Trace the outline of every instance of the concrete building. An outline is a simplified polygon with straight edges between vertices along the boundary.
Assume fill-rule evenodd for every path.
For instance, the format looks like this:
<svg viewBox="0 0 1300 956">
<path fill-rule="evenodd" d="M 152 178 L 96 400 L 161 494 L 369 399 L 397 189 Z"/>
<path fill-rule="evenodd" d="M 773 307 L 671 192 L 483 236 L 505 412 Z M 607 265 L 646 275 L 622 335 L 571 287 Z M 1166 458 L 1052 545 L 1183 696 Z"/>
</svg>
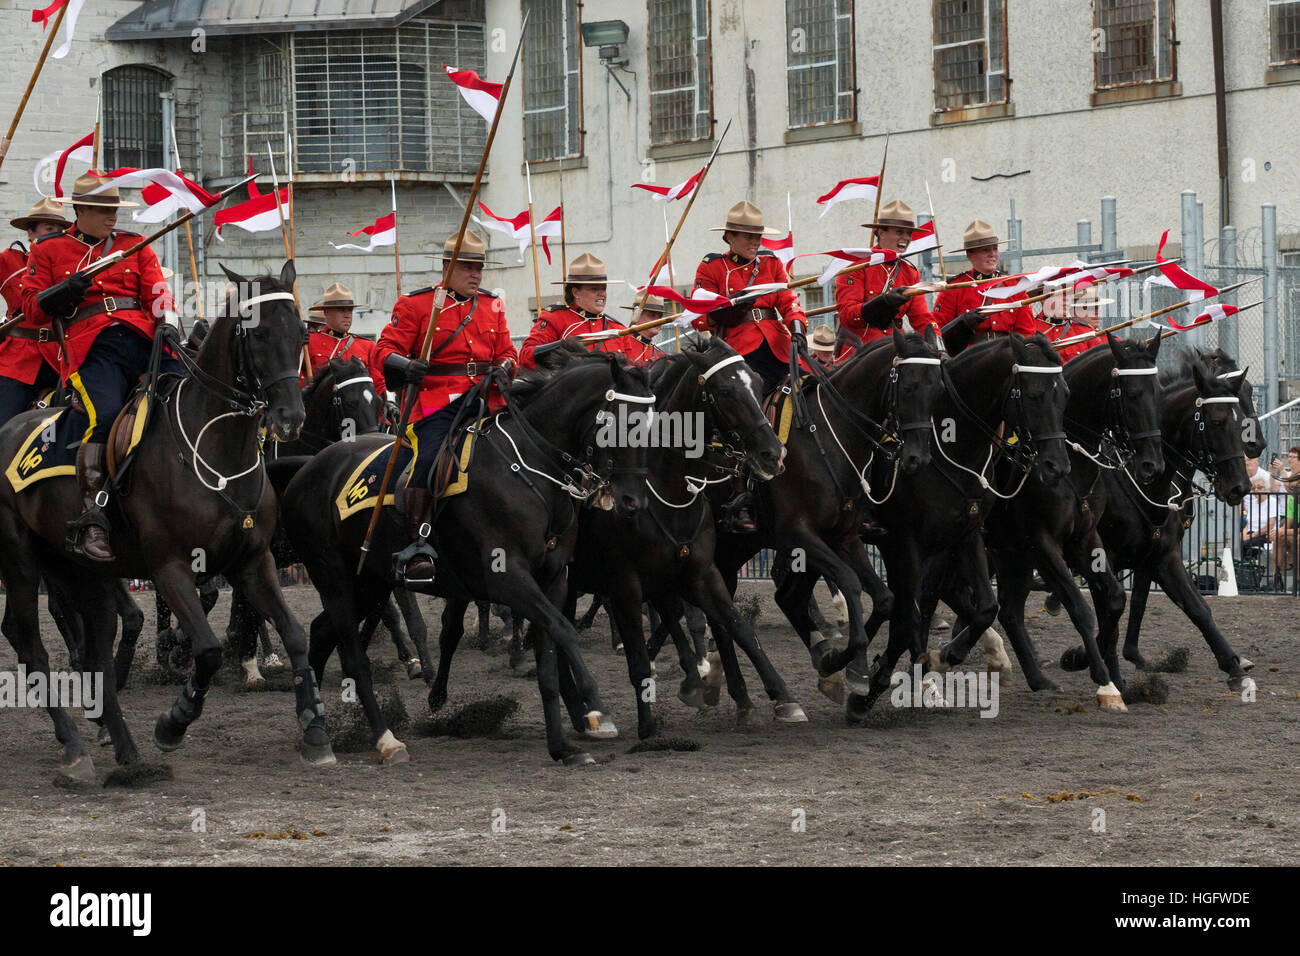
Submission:
<svg viewBox="0 0 1300 956">
<path fill-rule="evenodd" d="M 840 179 L 876 173 L 890 134 L 885 192 L 926 213 L 928 182 L 944 245 L 957 246 L 964 225 L 976 216 L 1003 226 L 1013 199 L 1027 249 L 1075 244 L 1077 219 L 1096 218 L 1101 196 L 1116 196 L 1118 246 L 1151 248 L 1165 227 L 1178 235 L 1181 190 L 1197 191 L 1210 238 L 1224 220 L 1238 227 L 1244 253 L 1259 228 L 1261 203 L 1276 203 L 1282 254 L 1300 247 L 1300 128 L 1290 121 L 1300 100 L 1300 3 L 1295 0 L 935 0 L 636 0 L 115 0 L 102 0 L 83 9 L 71 54 L 48 62 L 4 163 L 0 191 L 6 210 L 24 210 L 35 200 L 32 167 L 93 128 L 100 91 L 105 94 L 104 165 L 169 165 L 172 121 L 183 165 L 210 187 L 234 183 L 249 161 L 268 174 L 268 146 L 281 175 L 294 163 L 297 262 L 304 300 L 339 278 L 358 295 L 358 331 L 373 333 L 383 324 L 396 294 L 392 251 L 339 253 L 330 246 L 388 211 L 395 178 L 403 289 L 431 284 L 430 253 L 457 224 L 487 129 L 441 73 L 444 62 L 500 80 L 507 70 L 525 7 L 533 10 L 523 59 L 506 107 L 481 197 L 497 214 L 512 216 L 527 206 L 523 159 L 531 158 L 534 204 L 539 216 L 566 199 L 568 256 L 590 250 L 617 276 L 638 281 L 647 274 L 683 204 L 659 204 L 632 182 L 679 183 L 699 169 L 729 121 L 718 159 L 675 247 L 676 282 L 686 286 L 701 255 L 722 248 L 714 226 L 741 197 L 758 202 L 772 225 L 785 227 L 787 194 L 798 252 L 865 244 L 865 203 L 842 203 L 822 219 L 815 199 Z M 199 239 L 200 270 L 217 277 L 217 262 L 253 274 L 284 258 L 280 234 L 227 231 L 219 243 L 208 220 Z M 0 11 L 12 66 L 0 80 L 0 102 L 17 104 L 43 39 L 25 7 Z M 505 294 L 513 331 L 527 332 L 534 273 L 504 236 L 485 232 L 503 266 L 486 280 Z M 1222 95 L 1216 97 L 1214 14 L 1222 5 Z M 555 265 L 543 268 L 542 299 L 550 302 L 560 270 L 558 243 L 552 242 Z M 614 20 L 621 30 L 585 46 L 581 29 Z M 182 239 L 165 252 L 174 268 L 185 268 Z M 628 290 L 610 296 L 613 306 L 631 302 Z"/>
</svg>

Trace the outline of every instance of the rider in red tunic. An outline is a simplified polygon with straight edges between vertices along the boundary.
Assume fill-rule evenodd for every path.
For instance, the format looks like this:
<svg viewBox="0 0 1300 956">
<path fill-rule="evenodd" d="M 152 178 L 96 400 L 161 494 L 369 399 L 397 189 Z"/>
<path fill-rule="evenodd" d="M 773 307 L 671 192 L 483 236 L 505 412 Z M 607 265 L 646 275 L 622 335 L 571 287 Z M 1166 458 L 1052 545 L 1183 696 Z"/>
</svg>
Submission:
<svg viewBox="0 0 1300 956">
<path fill-rule="evenodd" d="M 803 309 L 794 291 L 787 289 L 767 294 L 738 306 L 714 311 L 695 320 L 694 327 L 716 333 L 762 377 L 764 394 L 774 390 L 788 373 L 792 335 L 805 336 L 808 323 Z M 780 231 L 764 227 L 762 209 L 743 199 L 728 210 L 725 226 L 709 229 L 721 233 L 729 252 L 707 254 L 695 271 L 695 288 L 731 297 L 744 288 L 762 284 L 788 284 L 790 280 L 784 265 L 771 251 L 760 246 L 763 235 L 781 235 Z"/>
<path fill-rule="evenodd" d="M 956 318 L 970 331 L 970 337 L 954 334 L 957 327 L 947 333 L 949 352 L 954 354 L 967 344 L 988 341 L 1013 333 L 1025 336 L 1034 334 L 1038 327 L 1030 309 L 1025 306 L 998 311 L 986 316 L 976 311 L 981 306 L 1024 299 L 1023 293 L 1006 300 L 988 297 L 975 286 L 942 291 L 936 296 L 934 314 L 940 326 L 947 330 Z M 999 241 L 993 226 L 977 218 L 965 228 L 961 250 L 965 252 L 971 268 L 948 281 L 957 282 L 974 280 L 982 283 L 1006 274 L 998 269 Z"/>
<path fill-rule="evenodd" d="M 552 283 L 563 286 L 564 304 L 554 304 L 543 309 L 520 350 L 520 363 L 523 368 L 533 369 L 537 368 L 534 353 L 537 347 L 580 335 L 624 329 L 625 325 L 603 313 L 607 299 L 607 284 L 614 281 L 607 276 L 604 262 L 590 253 L 584 253 L 571 261 L 564 281 Z M 624 335 L 589 344 L 590 351 L 623 352 L 633 364 L 645 350 L 634 342 L 635 336 Z"/>
<path fill-rule="evenodd" d="M 400 297 L 393 309 L 391 323 L 383 329 L 376 346 L 376 361 L 382 365 L 385 379 L 395 390 L 412 383 L 421 386 L 406 433 L 415 454 L 404 495 L 406 530 L 413 544 L 396 556 L 402 562 L 404 579 L 410 582 L 428 582 L 434 579 L 436 554 L 425 540 L 430 533 L 426 518 L 432 499 L 430 480 L 434 462 L 468 391 L 495 365 L 513 375 L 517 360 L 501 300 L 480 288 L 484 266 L 488 264 L 484 242 L 466 231 L 454 271 L 442 280 L 448 296 L 435 324 L 427 361 L 418 358 L 430 321 L 437 291 L 431 286 Z M 444 243 L 443 264 L 448 265 L 457 243 L 454 235 Z M 490 411 L 499 410 L 505 403 L 494 387 L 488 398 Z"/>
<path fill-rule="evenodd" d="M 58 385 L 58 374 L 42 357 L 39 345 L 43 335 L 48 336 L 48 328 L 43 332 L 29 321 L 25 321 L 8 332 L 0 344 L 0 425 L 29 407 L 41 394 Z M 22 311 L 22 290 L 28 267 L 28 252 L 21 242 L 16 242 L 0 254 L 0 290 L 6 303 L 6 318 L 12 318 Z M 33 244 L 44 236 L 60 232 L 71 224 L 65 217 L 62 206 L 52 198 L 44 198 L 35 205 L 27 216 L 10 221 L 16 229 L 25 230 L 29 243 Z"/>
<path fill-rule="evenodd" d="M 376 342 L 350 334 L 355 304 L 351 290 L 336 281 L 328 287 L 320 300 L 309 309 L 307 322 L 309 330 L 308 351 L 314 375 L 319 372 L 333 357 L 344 360 L 355 357 L 364 363 L 381 399 L 387 392 L 380 361 L 376 359 Z M 306 385 L 305 369 L 300 375 L 300 385 Z"/>
<path fill-rule="evenodd" d="M 67 231 L 41 238 L 32 248 L 22 292 L 23 312 L 37 328 L 49 328 L 57 321 L 64 335 L 61 349 L 57 335 L 39 347 L 47 362 L 58 363 L 80 398 L 84 413 L 75 406 L 68 412 L 86 423 L 76 463 L 85 513 L 73 523 L 75 549 L 94 561 L 113 561 L 106 521 L 103 517 L 106 445 L 108 434 L 129 393 L 149 365 L 156 325 L 175 308 L 154 250 L 141 247 L 90 279 L 80 271 L 115 251 L 136 246 L 138 235 L 115 229 L 118 208 L 138 204 L 120 200 L 116 186 L 95 192 L 108 181 L 90 173 L 76 179 L 71 198 L 58 200 L 73 205 L 77 222 Z M 174 357 L 163 356 L 162 369 L 179 373 L 183 369 Z"/>
<path fill-rule="evenodd" d="M 663 327 L 655 327 L 637 332 L 625 337 L 629 340 L 624 349 L 630 363 L 641 366 L 648 366 L 665 354 L 652 343 L 654 339 Z M 658 296 L 646 296 L 646 301 L 639 314 L 633 320 L 634 325 L 662 318 L 666 312 L 666 304 L 664 299 Z M 621 307 L 635 312 L 636 305 Z"/>
<path fill-rule="evenodd" d="M 1096 332 L 1100 324 L 1099 306 L 1115 301 L 1108 298 L 1099 298 L 1099 294 L 1095 286 L 1087 286 L 1082 291 L 1073 294 L 1073 301 L 1070 307 L 1070 319 L 1066 322 L 1055 325 L 1045 333 L 1049 339 L 1055 342 L 1072 337 Z M 1057 351 L 1063 363 L 1067 362 L 1090 349 L 1105 344 L 1105 336 L 1099 336 L 1067 346 Z"/>
<path fill-rule="evenodd" d="M 853 352 L 858 341 L 870 342 L 890 334 L 893 328 L 901 328 L 904 317 L 916 333 L 923 333 L 926 326 L 935 326 L 936 335 L 939 330 L 922 294 L 904 298 L 899 290 L 920 281 L 920 273 L 909 261 L 899 260 L 836 276 L 835 298 L 842 337 L 837 359 Z M 902 254 L 911 242 L 914 233 L 919 231 L 912 208 L 898 200 L 892 200 L 881 207 L 877 221 L 861 225 L 873 230 L 872 247 Z"/>
</svg>

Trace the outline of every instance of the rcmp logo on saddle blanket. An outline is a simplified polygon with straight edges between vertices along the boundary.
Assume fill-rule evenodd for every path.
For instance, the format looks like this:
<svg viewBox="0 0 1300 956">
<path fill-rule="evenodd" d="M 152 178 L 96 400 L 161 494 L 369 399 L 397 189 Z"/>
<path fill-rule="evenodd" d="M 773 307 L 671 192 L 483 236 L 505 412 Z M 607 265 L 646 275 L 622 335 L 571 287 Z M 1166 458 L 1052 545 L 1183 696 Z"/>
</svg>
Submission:
<svg viewBox="0 0 1300 956">
<path fill-rule="evenodd" d="M 78 435 L 73 435 L 66 407 L 50 410 L 36 421 L 25 439 L 20 443 L 14 456 L 6 467 L 5 475 L 16 492 L 46 478 L 75 475 Z"/>
<path fill-rule="evenodd" d="M 340 520 L 345 520 L 360 511 L 367 511 L 372 508 L 385 471 L 393 443 L 389 441 L 373 451 L 352 472 L 335 501 Z M 475 439 L 484 420 L 480 421 L 456 438 L 461 442 L 458 456 L 448 455 L 446 447 L 434 468 L 435 497 L 441 500 L 467 491 L 469 480 L 469 468 Z M 398 453 L 399 457 L 394 472 L 397 477 L 392 483 L 382 503 L 386 508 L 397 504 L 394 488 L 402 486 L 413 456 L 410 447 L 403 446 Z"/>
</svg>

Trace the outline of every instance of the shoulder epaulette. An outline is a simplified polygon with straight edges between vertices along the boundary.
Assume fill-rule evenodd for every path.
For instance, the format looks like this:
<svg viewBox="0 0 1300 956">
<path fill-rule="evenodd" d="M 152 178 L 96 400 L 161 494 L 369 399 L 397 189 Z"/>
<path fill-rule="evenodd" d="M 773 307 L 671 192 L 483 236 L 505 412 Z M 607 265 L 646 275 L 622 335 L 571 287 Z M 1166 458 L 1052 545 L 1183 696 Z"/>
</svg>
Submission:
<svg viewBox="0 0 1300 956">
<path fill-rule="evenodd" d="M 725 257 L 725 253 L 709 253 L 704 256 L 702 261 L 707 263 Z"/>
<path fill-rule="evenodd" d="M 551 305 L 547 306 L 542 309 L 542 313 L 552 313 L 560 311 L 567 310 L 568 306 L 561 303 L 556 303 Z"/>
<path fill-rule="evenodd" d="M 62 237 L 67 233 L 59 232 L 45 235 L 38 238 L 34 241 L 33 245 L 42 243 L 53 238 Z"/>
<path fill-rule="evenodd" d="M 113 236 L 120 236 L 137 237 L 142 235 L 142 233 L 121 229 L 113 228 Z"/>
<path fill-rule="evenodd" d="M 434 292 L 434 287 L 427 287 L 415 290 L 414 290 L 405 294 L 403 297 L 412 297 L 429 293 Z"/>
<path fill-rule="evenodd" d="M 761 247 L 757 253 L 758 257 L 767 256 L 775 256 L 775 254 L 772 250 L 765 247 Z"/>
<path fill-rule="evenodd" d="M 495 294 L 485 289 L 480 288 L 476 294 L 479 296 L 488 298 L 489 299 L 494 299 L 499 298 Z"/>
</svg>

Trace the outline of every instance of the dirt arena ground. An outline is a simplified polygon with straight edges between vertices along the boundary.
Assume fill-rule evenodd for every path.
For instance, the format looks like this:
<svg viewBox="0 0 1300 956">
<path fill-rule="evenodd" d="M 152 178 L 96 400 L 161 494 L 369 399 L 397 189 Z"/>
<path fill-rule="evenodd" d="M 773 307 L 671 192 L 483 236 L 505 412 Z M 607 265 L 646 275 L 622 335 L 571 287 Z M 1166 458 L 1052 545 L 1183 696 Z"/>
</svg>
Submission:
<svg viewBox="0 0 1300 956">
<path fill-rule="evenodd" d="M 1197 631 L 1161 596 L 1152 597 L 1142 646 L 1152 660 L 1184 647 L 1190 652 L 1186 671 L 1163 675 L 1169 694 L 1164 704 L 1135 703 L 1126 715 L 1098 711 L 1087 675 L 1048 670 L 1064 691 L 1031 695 L 1018 668 L 1003 677 L 997 718 L 981 719 L 976 710 L 896 710 L 883 698 L 869 728 L 848 728 L 841 708 L 819 695 L 804 650 L 770 602 L 770 585 L 746 583 L 742 590 L 760 597 L 759 636 L 808 712 L 809 724 L 775 725 L 751 669 L 744 666 L 761 720 L 737 730 L 730 700 L 704 713 L 688 709 L 674 698 L 680 669 L 667 653 L 659 661 L 661 734 L 696 742 L 698 751 L 627 752 L 636 741 L 633 700 L 623 658 L 611 652 L 602 612 L 583 646 L 623 737 L 587 745 L 598 764 L 576 770 L 554 765 L 546 755 L 536 682 L 512 677 L 504 656 L 488 656 L 464 643 L 453 670 L 450 707 L 495 695 L 514 695 L 520 708 L 495 734 L 474 739 L 420 736 L 413 725 L 398 734 L 410 748 L 411 763 L 384 769 L 373 751 L 340 753 L 337 767 L 310 770 L 298 762 L 292 694 L 239 692 L 229 671 L 179 752 L 162 756 L 151 743 L 153 722 L 178 689 L 153 683 L 153 594 L 141 595 L 149 619 L 123 706 L 144 759 L 169 765 L 174 778 L 138 788 L 53 786 L 58 747 L 43 711 L 0 711 L 0 865 L 105 864 L 624 864 L 1294 864 L 1300 861 L 1300 801 L 1295 792 L 1300 736 L 1300 599 L 1257 597 L 1211 600 L 1216 616 L 1237 650 L 1253 660 L 1258 699 L 1250 704 L 1228 691 Z M 425 685 L 393 666 L 393 646 L 381 628 L 370 654 L 416 724 L 427 714 Z M 1029 628 L 1043 655 L 1055 659 L 1076 641 L 1066 620 L 1042 614 L 1033 595 Z M 298 586 L 287 593 L 304 623 L 320 609 L 314 590 Z M 327 708 L 340 708 L 337 658 L 324 681 Z M 66 666 L 66 653 L 51 624 L 46 640 L 57 665 Z M 101 779 L 112 766 L 111 750 L 94 748 Z M 230 598 L 225 591 L 212 617 L 223 632 Z M 11 647 L 1 643 L 0 671 L 17 668 Z M 427 620 L 436 623 L 435 602 L 424 599 Z"/>
</svg>

